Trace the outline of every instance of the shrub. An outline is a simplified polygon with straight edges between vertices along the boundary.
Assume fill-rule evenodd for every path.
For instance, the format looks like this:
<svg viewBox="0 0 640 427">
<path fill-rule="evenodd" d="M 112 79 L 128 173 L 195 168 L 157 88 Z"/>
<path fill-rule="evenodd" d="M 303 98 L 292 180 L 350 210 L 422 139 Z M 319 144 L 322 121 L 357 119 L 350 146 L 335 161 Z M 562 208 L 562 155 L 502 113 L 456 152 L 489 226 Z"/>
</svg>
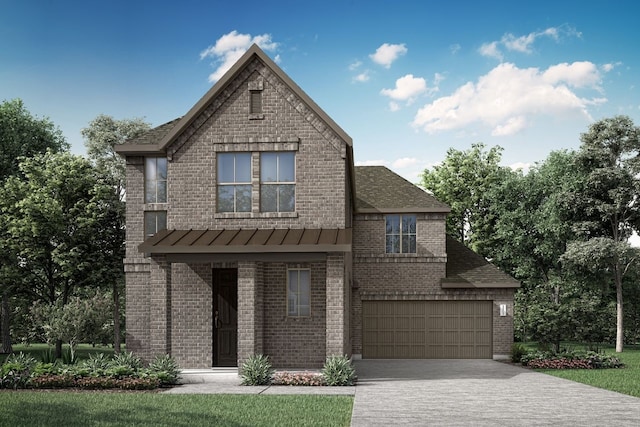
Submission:
<svg viewBox="0 0 640 427">
<path fill-rule="evenodd" d="M 149 377 L 147 378 L 127 378 L 121 379 L 116 382 L 116 386 L 121 389 L 126 390 L 150 390 L 158 388 L 160 385 L 160 381 L 156 378 Z"/>
<path fill-rule="evenodd" d="M 32 376 L 49 375 L 49 374 L 54 375 L 59 374 L 61 369 L 59 365 L 55 363 L 43 363 L 41 362 L 36 364 L 32 371 Z"/>
<path fill-rule="evenodd" d="M 267 385 L 271 383 L 274 374 L 274 370 L 271 365 L 267 356 L 260 354 L 251 356 L 242 364 L 240 376 L 242 380 L 241 385 Z"/>
<path fill-rule="evenodd" d="M 521 363 L 526 366 L 537 369 L 590 369 L 621 368 L 625 365 L 616 357 L 600 353 L 589 351 L 567 351 L 560 353 L 537 351 L 522 356 Z"/>
<path fill-rule="evenodd" d="M 34 358 L 21 352 L 17 354 L 11 354 L 2 366 L 0 370 L 0 388 L 14 388 L 12 389 L 25 388 L 28 386 L 31 375 L 31 370 L 35 367 L 36 361 Z"/>
<path fill-rule="evenodd" d="M 97 353 L 95 354 L 90 354 L 88 359 L 81 362 L 75 373 L 79 376 L 100 376 L 105 375 L 105 373 L 111 365 L 111 359 L 103 353 Z"/>
<path fill-rule="evenodd" d="M 511 356 L 511 361 L 514 363 L 521 363 L 522 357 L 527 354 L 527 349 L 522 344 L 518 343 L 514 343 L 511 347 L 510 358 Z"/>
<path fill-rule="evenodd" d="M 352 365 L 350 360 L 345 356 L 330 356 L 326 361 L 322 370 L 322 374 L 327 385 L 332 386 L 353 386 L 357 378 L 356 375 L 355 370 Z"/>
<path fill-rule="evenodd" d="M 134 352 L 121 352 L 113 357 L 112 362 L 111 361 L 112 366 L 126 366 L 130 368 L 135 372 L 143 366 L 141 359 L 137 356 L 132 353 Z"/>
<path fill-rule="evenodd" d="M 286 372 L 276 372 L 273 377 L 272 384 L 275 385 L 300 386 L 323 386 L 325 383 L 323 375 L 319 373 L 309 372 L 298 372 L 294 373 Z"/>
<path fill-rule="evenodd" d="M 55 352 L 53 348 L 51 347 L 50 347 L 45 350 L 43 350 L 40 354 L 40 358 L 41 362 L 46 364 L 47 363 L 51 364 L 56 362 Z"/>
<path fill-rule="evenodd" d="M 83 377 L 75 379 L 75 383 L 77 387 L 85 389 L 107 389 L 116 388 L 118 383 L 118 379 L 111 377 Z"/>
<path fill-rule="evenodd" d="M 165 355 L 161 356 L 156 356 L 149 365 L 148 371 L 160 381 L 160 384 L 164 386 L 169 385 L 173 385 L 177 383 L 179 377 L 180 371 L 178 364 L 170 355 Z"/>
<path fill-rule="evenodd" d="M 33 377 L 30 382 L 31 386 L 35 388 L 65 388 L 72 387 L 76 384 L 73 376 L 66 374 L 46 374 L 41 374 Z"/>
</svg>

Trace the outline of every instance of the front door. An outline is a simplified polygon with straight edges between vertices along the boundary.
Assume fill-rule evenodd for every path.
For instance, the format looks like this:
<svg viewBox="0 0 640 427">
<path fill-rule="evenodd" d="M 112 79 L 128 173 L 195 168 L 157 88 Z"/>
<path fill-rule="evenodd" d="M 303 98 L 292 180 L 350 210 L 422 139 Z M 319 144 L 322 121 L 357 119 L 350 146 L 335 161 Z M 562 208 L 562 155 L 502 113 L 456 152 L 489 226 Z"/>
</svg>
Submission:
<svg viewBox="0 0 640 427">
<path fill-rule="evenodd" d="M 237 269 L 213 269 L 213 366 L 233 367 L 237 366 L 237 280 Z"/>
</svg>

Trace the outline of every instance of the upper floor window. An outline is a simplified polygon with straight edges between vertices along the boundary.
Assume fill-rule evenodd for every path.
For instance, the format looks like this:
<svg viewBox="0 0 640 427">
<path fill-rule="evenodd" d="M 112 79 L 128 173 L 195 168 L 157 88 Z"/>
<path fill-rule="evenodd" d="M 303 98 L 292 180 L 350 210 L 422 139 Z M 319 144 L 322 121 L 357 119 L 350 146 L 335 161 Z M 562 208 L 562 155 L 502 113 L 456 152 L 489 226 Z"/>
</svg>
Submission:
<svg viewBox="0 0 640 427">
<path fill-rule="evenodd" d="M 167 203 L 167 159 L 163 157 L 145 157 L 145 203 Z"/>
<path fill-rule="evenodd" d="M 217 153 L 217 212 L 251 212 L 251 153 Z"/>
<path fill-rule="evenodd" d="M 260 156 L 260 212 L 295 212 L 295 152 L 263 152 Z"/>
<path fill-rule="evenodd" d="M 288 273 L 287 282 L 287 315 L 297 317 L 310 316 L 310 300 L 311 296 L 310 277 L 310 269 L 290 269 L 286 272 Z"/>
<path fill-rule="evenodd" d="M 416 215 L 386 215 L 385 219 L 386 223 L 386 253 L 416 253 Z"/>
<path fill-rule="evenodd" d="M 144 214 L 144 227 L 145 239 L 153 236 L 158 232 L 167 228 L 167 211 L 145 211 Z"/>
</svg>

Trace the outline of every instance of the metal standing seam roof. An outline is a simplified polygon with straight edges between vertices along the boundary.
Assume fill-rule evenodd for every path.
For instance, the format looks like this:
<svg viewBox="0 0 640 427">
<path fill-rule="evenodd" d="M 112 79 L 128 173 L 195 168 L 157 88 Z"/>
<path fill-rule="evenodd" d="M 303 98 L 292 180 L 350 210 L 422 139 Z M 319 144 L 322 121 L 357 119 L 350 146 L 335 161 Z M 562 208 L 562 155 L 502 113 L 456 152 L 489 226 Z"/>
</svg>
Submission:
<svg viewBox="0 0 640 427">
<path fill-rule="evenodd" d="M 351 252 L 352 230 L 348 229 L 217 229 L 195 230 L 162 230 L 138 246 L 139 252 L 150 253 L 274 253 L 297 252 Z"/>
</svg>

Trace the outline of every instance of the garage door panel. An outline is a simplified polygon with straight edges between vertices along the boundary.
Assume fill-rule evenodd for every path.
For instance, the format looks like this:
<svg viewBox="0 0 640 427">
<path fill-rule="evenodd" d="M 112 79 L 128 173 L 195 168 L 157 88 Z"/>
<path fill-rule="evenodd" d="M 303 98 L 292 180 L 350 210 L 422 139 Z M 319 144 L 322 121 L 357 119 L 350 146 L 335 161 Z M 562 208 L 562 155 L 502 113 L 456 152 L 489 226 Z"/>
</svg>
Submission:
<svg viewBox="0 0 640 427">
<path fill-rule="evenodd" d="M 363 301 L 363 358 L 492 358 L 492 325 L 493 305 L 492 301 Z"/>
</svg>

